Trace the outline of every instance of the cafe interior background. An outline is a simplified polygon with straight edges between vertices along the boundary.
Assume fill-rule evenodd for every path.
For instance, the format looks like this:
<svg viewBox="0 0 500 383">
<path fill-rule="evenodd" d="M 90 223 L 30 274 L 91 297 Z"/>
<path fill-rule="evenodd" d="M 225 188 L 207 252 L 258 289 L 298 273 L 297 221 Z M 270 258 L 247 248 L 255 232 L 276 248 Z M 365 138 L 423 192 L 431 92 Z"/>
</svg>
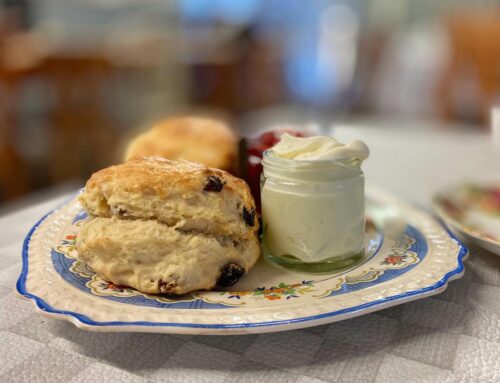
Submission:
<svg viewBox="0 0 500 383">
<path fill-rule="evenodd" d="M 398 129 L 425 129 L 430 125 L 447 131 L 471 131 L 491 134 L 491 109 L 500 103 L 500 1 L 470 0 L 369 0 L 346 1 L 308 0 L 189 0 L 179 1 L 141 0 L 3 0 L 0 4 L 0 214 L 47 195 L 79 188 L 92 172 L 119 161 L 130 138 L 156 121 L 174 115 L 193 113 L 217 116 L 228 120 L 241 136 L 251 137 L 266 129 L 315 125 L 320 132 L 335 124 L 378 126 L 388 124 Z"/>
</svg>

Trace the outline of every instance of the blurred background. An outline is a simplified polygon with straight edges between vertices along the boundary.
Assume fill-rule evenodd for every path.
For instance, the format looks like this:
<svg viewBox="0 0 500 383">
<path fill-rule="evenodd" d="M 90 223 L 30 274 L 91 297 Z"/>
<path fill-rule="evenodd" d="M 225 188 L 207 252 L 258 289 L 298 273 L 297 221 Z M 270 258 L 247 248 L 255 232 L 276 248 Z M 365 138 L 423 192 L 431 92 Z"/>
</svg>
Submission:
<svg viewBox="0 0 500 383">
<path fill-rule="evenodd" d="M 241 136 L 251 136 L 276 124 L 302 124 L 314 120 L 319 126 L 360 121 L 376 126 L 382 122 L 417 121 L 401 125 L 400 129 L 421 129 L 429 120 L 440 129 L 487 131 L 491 106 L 500 103 L 500 0 L 352 0 L 348 1 L 322 0 L 189 0 L 179 1 L 141 0 L 1 0 L 0 5 L 0 205 L 45 190 L 80 187 L 91 172 L 119 161 L 126 141 L 156 120 L 172 115 L 195 112 L 219 115 L 229 120 Z"/>
</svg>

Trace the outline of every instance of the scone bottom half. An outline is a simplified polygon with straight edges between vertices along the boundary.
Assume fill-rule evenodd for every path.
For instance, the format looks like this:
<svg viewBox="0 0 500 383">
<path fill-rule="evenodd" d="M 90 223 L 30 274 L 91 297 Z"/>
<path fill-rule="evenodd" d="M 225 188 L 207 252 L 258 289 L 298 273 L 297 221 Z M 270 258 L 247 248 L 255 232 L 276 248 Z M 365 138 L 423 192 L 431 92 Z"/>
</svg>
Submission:
<svg viewBox="0 0 500 383">
<path fill-rule="evenodd" d="M 259 224 L 255 212 L 255 203 L 245 182 L 224 171 L 185 161 L 174 161 L 157 158 L 141 158 L 104 169 L 94 174 L 89 180 L 79 199 L 88 216 L 77 239 L 77 249 L 80 258 L 84 261 L 102 278 L 115 284 L 130 286 L 144 293 L 157 294 L 184 294 L 197 290 L 207 290 L 234 285 L 255 263 L 260 255 L 260 245 L 258 239 Z"/>
</svg>

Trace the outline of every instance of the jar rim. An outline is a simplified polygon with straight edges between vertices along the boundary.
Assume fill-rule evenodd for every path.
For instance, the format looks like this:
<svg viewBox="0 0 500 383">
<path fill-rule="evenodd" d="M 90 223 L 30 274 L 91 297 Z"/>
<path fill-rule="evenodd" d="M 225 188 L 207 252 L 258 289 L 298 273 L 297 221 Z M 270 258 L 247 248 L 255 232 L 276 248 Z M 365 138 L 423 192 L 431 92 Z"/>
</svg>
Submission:
<svg viewBox="0 0 500 383">
<path fill-rule="evenodd" d="M 284 180 L 326 182 L 359 176 L 363 174 L 360 165 L 362 161 L 358 160 L 350 160 L 349 162 L 339 161 L 324 161 L 302 160 L 296 160 L 283 158 L 279 158 L 272 156 L 269 150 L 263 153 L 262 166 L 263 164 L 263 173 L 265 177 L 271 177 Z"/>
</svg>

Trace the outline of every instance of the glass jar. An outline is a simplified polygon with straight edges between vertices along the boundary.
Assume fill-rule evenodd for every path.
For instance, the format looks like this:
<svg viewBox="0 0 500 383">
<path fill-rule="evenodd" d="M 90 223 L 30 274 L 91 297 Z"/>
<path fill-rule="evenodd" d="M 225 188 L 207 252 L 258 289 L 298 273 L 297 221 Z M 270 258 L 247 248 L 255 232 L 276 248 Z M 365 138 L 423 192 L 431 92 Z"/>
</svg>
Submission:
<svg viewBox="0 0 500 383">
<path fill-rule="evenodd" d="M 364 175 L 360 168 L 361 161 L 357 160 L 347 162 L 309 161 L 278 158 L 268 152 L 263 155 L 263 170 L 261 182 L 261 190 L 263 225 L 263 254 L 269 261 L 296 270 L 310 272 L 328 272 L 345 268 L 351 266 L 362 259 L 364 255 L 365 218 Z"/>
</svg>

